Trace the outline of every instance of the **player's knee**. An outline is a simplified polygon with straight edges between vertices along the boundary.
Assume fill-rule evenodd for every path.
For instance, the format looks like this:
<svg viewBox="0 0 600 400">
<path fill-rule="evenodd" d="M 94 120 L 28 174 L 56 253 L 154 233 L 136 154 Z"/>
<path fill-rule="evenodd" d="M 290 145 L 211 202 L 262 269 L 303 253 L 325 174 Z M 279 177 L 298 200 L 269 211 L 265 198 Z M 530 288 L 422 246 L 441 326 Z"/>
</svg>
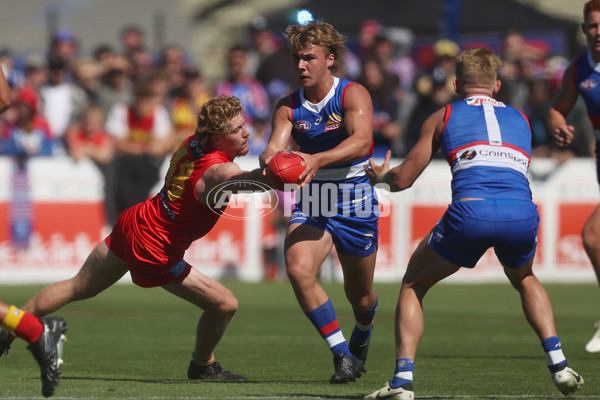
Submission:
<svg viewBox="0 0 600 400">
<path fill-rule="evenodd" d="M 238 301 L 236 297 L 230 292 L 220 303 L 218 309 L 219 312 L 223 314 L 230 315 L 232 316 L 237 311 L 238 307 Z"/>
<path fill-rule="evenodd" d="M 584 248 L 588 251 L 596 251 L 600 250 L 600 235 L 598 235 L 598 230 L 585 226 L 582 232 L 582 240 Z"/>
<path fill-rule="evenodd" d="M 360 312 L 367 312 L 373 308 L 374 303 L 369 295 L 370 294 L 367 294 L 363 296 L 350 296 L 349 300 L 352 305 L 352 307 Z"/>
<path fill-rule="evenodd" d="M 302 282 L 308 280 L 306 279 L 311 279 L 312 274 L 310 272 L 310 268 L 306 265 L 301 263 L 295 262 L 288 262 L 286 268 L 287 274 L 289 279 L 293 282 Z"/>
</svg>

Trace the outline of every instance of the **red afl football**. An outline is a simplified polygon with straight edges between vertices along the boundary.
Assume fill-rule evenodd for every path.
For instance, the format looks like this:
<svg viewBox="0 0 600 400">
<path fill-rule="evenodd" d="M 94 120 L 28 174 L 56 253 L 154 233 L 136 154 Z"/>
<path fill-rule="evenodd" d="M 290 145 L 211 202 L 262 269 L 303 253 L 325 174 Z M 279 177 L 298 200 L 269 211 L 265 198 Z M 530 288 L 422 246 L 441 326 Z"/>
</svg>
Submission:
<svg viewBox="0 0 600 400">
<path fill-rule="evenodd" d="M 275 188 L 279 190 L 283 190 L 286 183 L 298 184 L 298 179 L 305 169 L 305 162 L 303 158 L 295 154 L 287 152 L 282 152 L 273 156 L 267 166 L 267 178 L 270 184 Z"/>
</svg>

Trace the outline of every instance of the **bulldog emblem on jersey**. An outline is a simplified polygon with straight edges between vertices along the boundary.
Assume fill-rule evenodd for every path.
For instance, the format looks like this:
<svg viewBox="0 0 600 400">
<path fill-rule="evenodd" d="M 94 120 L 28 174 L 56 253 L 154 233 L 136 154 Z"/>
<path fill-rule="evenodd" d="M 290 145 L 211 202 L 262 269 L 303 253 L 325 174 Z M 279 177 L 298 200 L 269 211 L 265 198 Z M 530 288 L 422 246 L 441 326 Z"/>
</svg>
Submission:
<svg viewBox="0 0 600 400">
<path fill-rule="evenodd" d="M 339 115 L 334 113 L 330 115 L 329 114 L 328 120 L 325 126 L 325 132 L 338 129 L 341 127 L 343 123 L 343 117 Z"/>
</svg>

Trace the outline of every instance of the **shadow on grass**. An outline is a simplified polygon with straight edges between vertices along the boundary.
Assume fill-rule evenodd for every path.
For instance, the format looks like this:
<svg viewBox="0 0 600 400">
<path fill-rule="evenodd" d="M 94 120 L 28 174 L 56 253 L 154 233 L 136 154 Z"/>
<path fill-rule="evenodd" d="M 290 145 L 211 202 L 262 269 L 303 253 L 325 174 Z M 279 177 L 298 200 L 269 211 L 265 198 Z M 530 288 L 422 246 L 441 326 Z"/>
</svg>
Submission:
<svg viewBox="0 0 600 400">
<path fill-rule="evenodd" d="M 275 383 L 280 384 L 321 384 L 326 383 L 326 381 L 320 380 L 292 380 L 286 379 L 284 382 L 280 380 L 259 380 L 237 381 L 220 381 L 200 380 L 178 379 L 157 379 L 129 378 L 99 377 L 97 376 L 92 377 L 74 376 L 61 376 L 61 380 L 86 381 L 86 380 L 93 381 L 120 382 L 132 382 L 156 384 L 180 384 L 184 383 L 191 384 L 241 384 L 271 384 Z"/>
<path fill-rule="evenodd" d="M 152 379 L 130 378 L 95 377 L 61 376 L 61 380 L 86 381 L 95 381 L 118 382 L 131 382 L 155 384 L 180 384 L 184 383 L 191 384 L 205 384 L 209 383 L 226 384 L 241 384 L 258 383 L 260 382 L 245 381 L 207 381 L 183 379 Z"/>
<path fill-rule="evenodd" d="M 281 384 L 281 381 L 273 380 L 249 381 L 242 382 L 230 381 L 207 381 L 183 379 L 149 379 L 127 378 L 95 377 L 63 376 L 60 380 L 67 381 L 94 381 L 117 382 L 132 382 L 150 384 L 191 384 L 195 385 L 218 384 L 235 384 L 239 385 L 250 384 L 269 384 L 276 383 Z M 307 399 L 362 399 L 364 395 L 334 395 L 320 394 L 298 393 L 275 393 L 266 397 L 274 399 L 280 397 L 286 399 L 290 398 Z M 304 380 L 300 381 L 286 380 L 285 384 L 321 384 L 325 381 L 317 380 L 308 381 Z M 429 397 L 432 399 L 436 399 L 436 397 Z M 445 397 L 438 397 L 441 399 Z"/>
</svg>

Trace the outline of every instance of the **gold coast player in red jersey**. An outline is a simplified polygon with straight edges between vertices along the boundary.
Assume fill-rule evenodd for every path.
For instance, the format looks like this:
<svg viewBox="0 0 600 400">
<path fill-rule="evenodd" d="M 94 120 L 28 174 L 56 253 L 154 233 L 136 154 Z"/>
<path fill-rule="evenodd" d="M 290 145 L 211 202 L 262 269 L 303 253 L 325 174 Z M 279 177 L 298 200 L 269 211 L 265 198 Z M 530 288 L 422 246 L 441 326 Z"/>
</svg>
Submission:
<svg viewBox="0 0 600 400">
<path fill-rule="evenodd" d="M 236 97 L 220 96 L 205 103 L 199 112 L 196 133 L 184 141 L 172 156 L 164 187 L 155 197 L 126 210 L 120 215 L 110 235 L 93 250 L 78 273 L 73 278 L 49 285 L 25 304 L 24 310 L 38 317 L 52 313 L 70 302 L 93 297 L 116 282 L 129 271 L 134 283 L 142 287 L 161 287 L 177 296 L 190 302 L 204 310 L 197 326 L 197 335 L 192 359 L 188 368 L 188 379 L 244 381 L 245 377 L 229 372 L 215 361 L 213 352 L 238 307 L 236 296 L 219 282 L 204 275 L 183 260 L 184 252 L 193 241 L 207 234 L 218 220 L 220 213 L 215 207 L 216 196 L 211 196 L 220 185 L 226 184 L 230 194 L 240 189 L 248 190 L 248 181 L 266 183 L 262 168 L 244 172 L 233 160 L 237 157 L 247 154 L 249 133 L 246 127 L 243 109 Z"/>
</svg>

